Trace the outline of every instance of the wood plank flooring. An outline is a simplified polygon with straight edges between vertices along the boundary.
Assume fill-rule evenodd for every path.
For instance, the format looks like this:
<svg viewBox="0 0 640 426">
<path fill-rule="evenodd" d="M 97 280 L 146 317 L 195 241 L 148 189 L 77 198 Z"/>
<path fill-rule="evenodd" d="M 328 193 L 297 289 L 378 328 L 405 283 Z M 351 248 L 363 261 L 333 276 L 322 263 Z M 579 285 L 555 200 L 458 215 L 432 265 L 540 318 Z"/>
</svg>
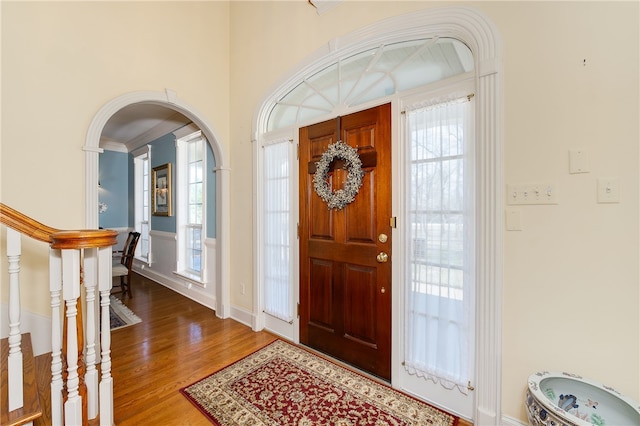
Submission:
<svg viewBox="0 0 640 426">
<path fill-rule="evenodd" d="M 111 348 L 112 372 L 114 383 L 114 417 L 116 425 L 211 425 L 209 421 L 181 394 L 179 390 L 270 343 L 277 337 L 267 332 L 254 332 L 248 327 L 230 319 L 222 320 L 216 317 L 213 311 L 165 287 L 136 274 L 132 281 L 133 298 L 118 295 L 126 306 L 142 319 L 141 323 L 113 331 Z M 49 374 L 41 380 L 47 388 L 50 380 L 50 356 L 37 358 Z M 43 419 L 34 424 L 46 425 L 51 423 L 49 419 Z M 41 395 L 41 400 L 48 401 L 48 395 Z M 98 424 L 97 420 L 89 424 Z"/>
<path fill-rule="evenodd" d="M 230 319 L 222 320 L 216 317 L 213 311 L 165 287 L 134 273 L 132 281 L 133 298 L 117 295 L 132 311 L 142 319 L 141 323 L 126 327 L 112 332 L 111 356 L 114 385 L 114 419 L 117 426 L 138 425 L 206 425 L 212 424 L 178 390 L 183 388 L 249 354 L 275 340 L 276 336 L 267 332 L 254 332 L 248 327 Z M 50 425 L 50 403 L 51 357 L 49 353 L 36 358 L 37 379 L 41 394 L 41 403 L 45 416 L 33 422 L 35 426 Z M 100 424 L 96 419 L 89 422 L 90 426 Z M 461 421 L 460 426 L 471 424 Z"/>
</svg>

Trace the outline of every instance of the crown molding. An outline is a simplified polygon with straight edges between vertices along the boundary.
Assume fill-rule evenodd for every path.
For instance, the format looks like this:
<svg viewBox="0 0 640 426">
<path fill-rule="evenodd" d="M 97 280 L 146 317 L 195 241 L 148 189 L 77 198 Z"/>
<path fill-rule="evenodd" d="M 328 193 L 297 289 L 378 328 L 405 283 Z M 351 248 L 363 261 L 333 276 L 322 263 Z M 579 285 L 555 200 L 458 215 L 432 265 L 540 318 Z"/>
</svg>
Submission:
<svg viewBox="0 0 640 426">
<path fill-rule="evenodd" d="M 191 120 L 178 112 L 167 119 L 126 143 L 126 149 L 130 152 L 161 137 L 173 132 L 182 127 L 192 122 Z"/>
<path fill-rule="evenodd" d="M 101 138 L 99 146 L 104 150 L 111 151 L 122 152 L 127 153 L 128 151 L 127 147 L 124 143 L 116 141 L 111 139 L 105 138 Z"/>
</svg>

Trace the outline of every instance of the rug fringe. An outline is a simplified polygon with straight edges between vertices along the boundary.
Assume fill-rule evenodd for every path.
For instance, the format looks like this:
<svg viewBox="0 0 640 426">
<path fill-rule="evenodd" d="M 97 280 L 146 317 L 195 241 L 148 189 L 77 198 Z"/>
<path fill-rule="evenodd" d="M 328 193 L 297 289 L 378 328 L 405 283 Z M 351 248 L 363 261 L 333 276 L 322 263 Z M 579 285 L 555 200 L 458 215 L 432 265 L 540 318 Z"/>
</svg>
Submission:
<svg viewBox="0 0 640 426">
<path fill-rule="evenodd" d="M 119 299 L 112 295 L 110 297 L 110 303 L 112 308 L 114 312 L 124 320 L 127 324 L 124 326 L 136 324 L 142 322 L 141 318 L 139 317 L 125 305 Z M 122 327 L 113 328 L 113 330 L 124 327 L 123 325 Z"/>
</svg>

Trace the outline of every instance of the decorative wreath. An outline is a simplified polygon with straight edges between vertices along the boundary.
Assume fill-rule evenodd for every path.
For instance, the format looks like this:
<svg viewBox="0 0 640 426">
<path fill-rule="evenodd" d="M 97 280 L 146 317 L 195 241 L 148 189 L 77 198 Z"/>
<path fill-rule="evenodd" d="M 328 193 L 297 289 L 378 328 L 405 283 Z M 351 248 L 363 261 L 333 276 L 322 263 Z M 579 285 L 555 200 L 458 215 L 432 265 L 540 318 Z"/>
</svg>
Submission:
<svg viewBox="0 0 640 426">
<path fill-rule="evenodd" d="M 318 195 L 327 205 L 329 209 L 342 209 L 348 204 L 353 202 L 361 186 L 364 173 L 362 169 L 362 163 L 356 149 L 353 148 L 341 141 L 337 141 L 336 143 L 329 145 L 316 166 L 316 170 L 313 180 L 315 191 Z M 344 187 L 333 192 L 328 182 L 328 173 L 330 164 L 336 157 L 345 160 L 346 164 L 345 168 L 348 172 Z"/>
</svg>

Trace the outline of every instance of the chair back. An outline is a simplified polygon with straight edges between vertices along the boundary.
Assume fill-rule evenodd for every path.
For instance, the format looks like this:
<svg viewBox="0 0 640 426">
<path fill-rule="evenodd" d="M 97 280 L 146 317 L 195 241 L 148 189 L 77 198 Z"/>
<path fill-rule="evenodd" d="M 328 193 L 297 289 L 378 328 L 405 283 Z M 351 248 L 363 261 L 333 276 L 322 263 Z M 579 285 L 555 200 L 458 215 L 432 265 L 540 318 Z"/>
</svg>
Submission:
<svg viewBox="0 0 640 426">
<path fill-rule="evenodd" d="M 120 263 L 130 270 L 131 268 L 137 244 L 141 234 L 138 232 L 130 232 L 124 245 Z"/>
</svg>

